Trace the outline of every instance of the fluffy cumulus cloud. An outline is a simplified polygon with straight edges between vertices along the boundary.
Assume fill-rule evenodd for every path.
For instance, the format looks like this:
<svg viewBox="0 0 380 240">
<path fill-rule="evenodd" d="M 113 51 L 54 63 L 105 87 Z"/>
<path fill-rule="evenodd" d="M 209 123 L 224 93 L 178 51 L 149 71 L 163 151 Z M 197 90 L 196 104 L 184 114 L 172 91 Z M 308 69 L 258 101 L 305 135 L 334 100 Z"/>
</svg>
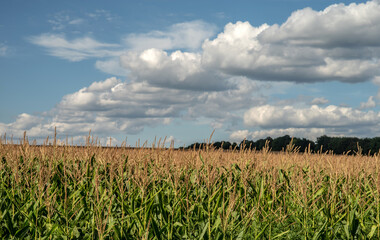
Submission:
<svg viewBox="0 0 380 240">
<path fill-rule="evenodd" d="M 162 50 L 152 48 L 141 52 L 129 52 L 128 54 L 121 56 L 120 60 L 123 67 L 124 67 L 130 71 L 130 78 L 135 81 L 146 81 L 153 85 L 169 88 L 173 88 L 193 90 L 222 90 L 228 87 L 224 78 L 219 74 L 209 70 L 205 70 L 202 66 L 200 54 L 195 53 L 176 51 L 170 54 Z"/>
<path fill-rule="evenodd" d="M 129 83 L 123 82 L 115 78 L 110 78 L 100 82 L 95 82 L 88 87 L 81 89 L 74 93 L 64 96 L 61 101 L 55 108 L 41 116 L 34 116 L 26 114 L 21 114 L 14 123 L 0 125 L 1 131 L 10 134 L 20 135 L 21 131 L 28 130 L 28 135 L 36 137 L 51 134 L 55 127 L 62 133 L 70 135 L 78 135 L 85 134 L 91 131 L 103 136 L 122 132 L 126 134 L 134 134 L 139 132 L 146 126 L 153 126 L 159 124 L 165 124 L 170 117 L 177 116 L 184 105 L 191 101 L 193 97 L 187 93 L 174 90 L 170 91 L 164 89 L 153 87 L 143 83 Z M 179 96 L 184 100 L 178 101 Z M 36 129 L 40 129 L 39 133 Z"/>
<path fill-rule="evenodd" d="M 335 80 L 343 82 L 359 82 L 371 80 L 374 76 L 379 75 L 380 63 L 380 34 L 380 4 L 376 1 L 371 1 L 364 4 L 332 5 L 322 11 L 315 11 L 309 8 L 304 9 L 294 12 L 283 25 L 263 25 L 256 28 L 247 22 L 228 23 L 222 33 L 212 40 L 206 40 L 203 45 L 203 62 L 209 67 L 219 69 L 227 74 L 248 76 L 253 79 L 277 81 L 308 82 L 331 81 Z"/>
<path fill-rule="evenodd" d="M 291 127 L 300 128 L 327 127 L 356 127 L 372 125 L 373 126 L 378 124 L 380 119 L 380 113 L 370 111 L 366 112 L 348 107 L 340 107 L 332 105 L 325 107 L 319 107 L 314 105 L 309 108 L 297 108 L 293 106 L 279 106 L 265 105 L 263 106 L 255 107 L 248 110 L 244 115 L 244 123 L 248 126 L 257 126 L 263 128 L 287 128 Z"/>
<path fill-rule="evenodd" d="M 146 83 L 129 83 L 123 82 L 115 78 L 111 78 L 101 82 L 96 82 L 87 87 L 82 89 L 77 92 L 65 96 L 55 110 L 54 123 L 58 125 L 66 131 L 73 132 L 84 127 L 87 132 L 90 128 L 94 131 L 104 133 L 114 133 L 120 131 L 127 133 L 136 133 L 141 131 L 144 126 L 150 126 L 158 124 L 165 124 L 170 118 L 178 116 L 182 108 L 193 101 L 194 96 L 184 91 L 176 90 L 169 90 L 152 86 Z M 86 125 L 82 123 L 91 123 Z"/>
<path fill-rule="evenodd" d="M 46 128 L 45 130 L 42 123 L 45 119 L 41 116 L 36 116 L 24 113 L 23 113 L 19 115 L 18 115 L 16 120 L 13 122 L 8 124 L 0 123 L 0 132 L 3 133 L 7 133 L 10 137 L 10 135 L 14 135 L 16 137 L 20 137 L 23 135 L 24 131 L 28 131 L 28 135 L 33 136 L 48 136 L 49 132 Z"/>
<path fill-rule="evenodd" d="M 357 136 L 374 136 L 380 133 L 378 130 L 380 126 L 380 113 L 372 111 L 365 111 L 348 107 L 341 107 L 332 105 L 325 107 L 321 107 L 314 105 L 309 107 L 299 108 L 292 106 L 282 106 L 265 105 L 252 108 L 245 112 L 244 117 L 244 122 L 245 126 L 257 129 L 252 131 L 246 130 L 241 130 L 233 131 L 230 135 L 231 138 L 236 140 L 240 139 L 249 138 L 255 139 L 269 137 L 267 136 L 276 137 L 281 136 L 286 134 L 297 137 L 306 137 L 314 140 L 319 136 L 326 134 L 340 136 L 346 135 Z"/>
<path fill-rule="evenodd" d="M 213 39 L 209 39 L 212 33 L 204 22 L 191 22 L 174 25 L 166 32 L 155 32 L 128 36 L 125 41 L 136 49 L 121 56 L 121 65 L 128 70 L 135 81 L 147 81 L 154 85 L 178 88 L 199 89 L 205 88 L 209 90 L 211 86 L 225 87 L 223 79 L 227 76 L 242 76 L 261 81 L 271 81 L 304 82 L 308 83 L 330 81 L 339 81 L 345 83 L 354 83 L 372 80 L 380 75 L 380 45 L 379 41 L 380 23 L 380 4 L 376 1 L 371 1 L 363 4 L 333 5 L 321 11 L 315 11 L 309 8 L 303 9 L 295 12 L 281 25 L 269 25 L 265 24 L 256 27 L 247 22 L 230 23 L 225 26 L 224 31 L 220 33 Z M 186 52 L 179 50 L 173 52 L 164 50 L 185 48 L 189 51 L 199 45 L 200 39 L 204 39 L 201 51 Z M 197 32 L 193 29 L 198 29 L 199 34 L 187 34 L 187 32 Z M 194 47 L 188 42 L 195 42 Z"/>
<path fill-rule="evenodd" d="M 42 137 L 53 133 L 56 126 L 59 133 L 75 136 L 84 135 L 90 131 L 100 136 L 107 136 L 120 133 L 127 134 L 136 134 L 140 132 L 147 126 L 165 125 L 175 118 L 191 119 L 206 118 L 215 120 L 214 125 L 221 126 L 228 119 L 236 119 L 241 118 L 234 111 L 243 111 L 256 97 L 250 90 L 258 88 L 258 84 L 245 79 L 246 84 L 240 86 L 235 89 L 226 90 L 222 92 L 191 91 L 180 89 L 173 89 L 154 86 L 146 82 L 127 82 L 113 77 L 102 81 L 96 82 L 71 94 L 64 96 L 54 109 L 39 115 L 20 114 L 14 123 L 6 124 L 0 124 L 0 132 L 21 136 L 23 131 L 27 131 L 30 137 Z M 229 96 L 234 101 L 228 102 L 224 96 Z M 230 79 L 231 85 L 238 79 Z"/>
<path fill-rule="evenodd" d="M 380 38 L 380 33 L 378 30 L 380 26 L 380 7 L 378 1 L 368 1 L 370 2 L 358 4 L 354 3 L 349 5 L 339 4 L 334 4 L 321 11 L 315 11 L 310 8 L 307 8 L 293 12 L 286 22 L 280 26 L 276 25 L 266 31 L 261 37 L 265 42 L 278 43 L 286 42 L 293 45 L 306 46 L 313 46 L 325 48 L 335 48 L 365 46 L 380 46 L 378 39 Z"/>
</svg>

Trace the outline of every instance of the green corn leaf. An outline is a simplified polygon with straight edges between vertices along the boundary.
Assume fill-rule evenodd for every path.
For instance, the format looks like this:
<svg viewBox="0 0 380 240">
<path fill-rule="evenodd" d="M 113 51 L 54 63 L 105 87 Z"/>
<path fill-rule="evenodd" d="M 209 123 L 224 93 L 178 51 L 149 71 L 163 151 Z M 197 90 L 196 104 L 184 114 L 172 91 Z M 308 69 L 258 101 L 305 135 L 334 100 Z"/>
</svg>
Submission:
<svg viewBox="0 0 380 240">
<path fill-rule="evenodd" d="M 312 239 L 314 240 L 318 240 L 319 239 L 322 232 L 324 231 L 328 221 L 327 219 L 320 229 L 316 232 L 315 233 Z"/>
<path fill-rule="evenodd" d="M 270 223 L 266 224 L 259 234 L 255 236 L 255 240 L 260 239 L 261 239 L 261 235 L 265 232 L 266 228 L 270 225 L 268 224 Z"/>
<path fill-rule="evenodd" d="M 24 238 L 28 232 L 29 228 L 29 225 L 27 225 L 17 231 L 15 235 L 16 238 Z"/>
<path fill-rule="evenodd" d="M 323 187 L 319 189 L 314 195 L 312 199 L 313 200 L 314 200 L 321 195 L 322 195 L 325 190 L 325 188 Z"/>
<path fill-rule="evenodd" d="M 243 228 L 238 235 L 236 239 L 237 240 L 242 240 L 244 236 L 245 232 L 245 230 L 247 229 Z"/>
<path fill-rule="evenodd" d="M 286 230 L 288 231 L 285 231 L 273 237 L 273 240 L 281 237 L 289 232 L 291 230 Z"/>
<path fill-rule="evenodd" d="M 218 229 L 220 224 L 221 224 L 221 219 L 222 218 L 218 217 L 215 222 L 211 230 L 211 233 Z"/>
<path fill-rule="evenodd" d="M 155 235 L 155 237 L 159 240 L 161 240 L 161 233 L 159 229 L 158 225 L 154 219 L 152 217 L 151 221 L 151 225 L 152 224 Z"/>
<path fill-rule="evenodd" d="M 373 225 L 371 228 L 370 233 L 366 236 L 370 239 L 373 238 L 374 235 L 376 231 L 377 227 L 377 225 Z"/>
<path fill-rule="evenodd" d="M 207 229 L 208 231 L 209 222 L 207 222 L 204 227 L 202 232 L 199 238 L 199 240 L 203 240 L 204 238 L 205 233 L 206 235 Z"/>
</svg>

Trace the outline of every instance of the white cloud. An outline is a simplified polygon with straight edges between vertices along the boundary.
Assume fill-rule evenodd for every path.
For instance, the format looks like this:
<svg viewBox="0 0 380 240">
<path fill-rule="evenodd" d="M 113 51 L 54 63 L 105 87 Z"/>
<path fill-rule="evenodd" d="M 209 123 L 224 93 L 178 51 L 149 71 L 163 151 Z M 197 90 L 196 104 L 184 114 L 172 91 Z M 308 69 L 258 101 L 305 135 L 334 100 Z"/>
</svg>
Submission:
<svg viewBox="0 0 380 240">
<path fill-rule="evenodd" d="M 129 52 L 121 57 L 122 66 L 129 70 L 134 81 L 147 81 L 152 84 L 162 87 L 194 89 L 211 89 L 216 86 L 226 87 L 223 74 L 231 76 L 245 76 L 254 80 L 269 81 L 307 82 L 339 81 L 352 83 L 367 81 L 380 74 L 380 43 L 378 43 L 380 28 L 379 22 L 380 14 L 380 5 L 376 2 L 369 2 L 365 4 L 333 5 L 320 12 L 307 8 L 293 13 L 284 24 L 270 26 L 266 24 L 256 27 L 247 22 L 228 23 L 222 32 L 214 39 L 206 39 L 203 43 L 201 53 L 176 51 L 170 54 L 162 49 L 167 49 L 186 47 L 187 40 L 180 40 L 185 45 L 174 44 L 177 35 L 173 32 L 182 33 L 174 24 L 167 33 L 155 32 L 135 36 L 136 41 L 135 48 L 140 49 L 150 46 L 158 46 L 161 50 L 153 48 L 135 52 Z M 223 84 L 218 85 L 218 81 Z"/>
<path fill-rule="evenodd" d="M 245 138 L 255 140 L 265 138 L 269 136 L 274 138 L 286 135 L 314 140 L 323 135 L 336 136 L 374 137 L 380 135 L 380 113 L 373 111 L 364 111 L 355 109 L 348 107 L 340 107 L 331 105 L 323 108 L 315 105 L 307 108 L 296 108 L 293 106 L 287 106 L 283 107 L 277 106 L 264 105 L 264 106 L 252 108 L 245 113 L 244 118 L 244 122 L 247 127 L 251 127 L 257 130 L 234 130 L 230 135 L 231 140 L 239 141 Z"/>
<path fill-rule="evenodd" d="M 115 78 L 110 78 L 102 82 L 96 82 L 87 87 L 82 89 L 75 93 L 64 96 L 62 100 L 58 105 L 59 109 L 63 109 L 73 111 L 82 111 L 95 112 L 103 116 L 113 118 L 111 117 L 140 118 L 148 118 L 167 116 L 175 116 L 179 112 L 183 105 L 192 102 L 195 96 L 186 91 L 166 89 L 152 86 L 146 83 L 130 83 L 122 82 Z"/>
<path fill-rule="evenodd" d="M 368 102 L 362 102 L 360 105 L 360 109 L 365 109 L 372 108 L 376 107 L 376 102 L 374 101 L 374 97 L 372 96 L 370 96 L 367 101 Z"/>
<path fill-rule="evenodd" d="M 50 55 L 54 56 L 71 61 L 79 61 L 90 58 L 99 58 L 117 56 L 121 56 L 121 50 L 119 50 L 120 46 L 116 44 L 101 43 L 89 37 L 78 38 L 71 40 L 67 40 L 64 35 L 56 34 L 43 34 L 38 36 L 30 37 L 30 41 L 34 44 L 45 47 Z"/>
<path fill-rule="evenodd" d="M 371 1 L 364 4 L 333 5 L 320 12 L 307 8 L 294 12 L 282 26 L 275 25 L 269 26 L 265 24 L 258 27 L 253 27 L 247 22 L 228 23 L 225 27 L 224 32 L 220 33 L 215 39 L 204 41 L 202 60 L 207 67 L 218 69 L 228 74 L 245 76 L 259 80 L 303 82 L 316 82 L 337 80 L 343 82 L 360 82 L 370 80 L 380 73 L 380 24 L 380 6 L 378 2 Z"/>
<path fill-rule="evenodd" d="M 185 91 L 165 89 L 152 86 L 146 83 L 131 83 L 123 82 L 115 78 L 110 78 L 100 82 L 95 82 L 88 87 L 81 89 L 75 93 L 64 96 L 56 108 L 51 111 L 51 119 L 47 121 L 49 126 L 56 126 L 60 131 L 71 134 L 78 133 L 84 134 L 91 129 L 94 133 L 102 135 L 117 133 L 135 134 L 139 132 L 146 126 L 154 126 L 158 124 L 166 124 L 171 117 L 178 117 L 180 112 L 195 101 L 196 96 Z"/>
<path fill-rule="evenodd" d="M 41 123 L 44 121 L 43 117 L 30 115 L 30 114 L 23 113 L 19 115 L 18 115 L 17 119 L 13 122 L 8 124 L 0 123 L 0 132 L 3 133 L 7 133 L 9 137 L 10 136 L 14 135 L 15 138 L 19 138 L 23 135 L 24 131 L 28 130 L 28 135 L 31 136 L 44 136 L 46 137 L 48 133 L 47 129 L 44 128 Z"/>
<path fill-rule="evenodd" d="M 348 107 L 340 107 L 332 105 L 323 108 L 315 105 L 308 108 L 296 108 L 292 106 L 277 106 L 266 105 L 252 108 L 244 114 L 244 122 L 246 126 L 255 126 L 267 129 L 272 128 L 317 128 L 321 127 L 325 128 L 332 127 L 346 127 L 375 126 L 380 122 L 380 114 L 372 111 L 365 112 Z"/>
<path fill-rule="evenodd" d="M 87 88 L 89 92 L 102 92 L 110 90 L 112 90 L 113 87 L 117 86 L 120 82 L 121 81 L 117 79 L 114 77 L 110 78 L 109 78 L 104 81 L 98 82 L 94 82 Z"/>
<path fill-rule="evenodd" d="M 226 81 L 218 74 L 211 71 L 207 71 L 202 68 L 201 58 L 199 54 L 186 52 L 176 51 L 170 54 L 162 50 L 152 48 L 141 52 L 130 52 L 120 57 L 120 59 L 122 66 L 129 70 L 131 79 L 137 82 L 146 81 L 153 85 L 169 88 L 199 90 L 222 90 L 227 88 Z"/>
<path fill-rule="evenodd" d="M 328 103 L 330 101 L 326 99 L 327 98 L 321 97 L 319 98 L 314 98 L 311 102 L 312 105 L 323 105 Z"/>
<path fill-rule="evenodd" d="M 339 48 L 365 46 L 380 46 L 379 37 L 380 39 L 380 32 L 378 31 L 380 27 L 380 6 L 378 1 L 369 1 L 368 2 L 359 4 L 353 3 L 349 5 L 339 4 L 334 4 L 321 11 L 315 11 L 310 8 L 307 8 L 293 12 L 286 22 L 280 26 L 275 25 L 260 36 L 263 41 L 273 43 L 281 43 L 285 42 L 291 45 L 296 45 L 313 46 L 331 49 L 337 47 Z"/>
<path fill-rule="evenodd" d="M 202 44 L 205 39 L 209 38 L 215 34 L 216 28 L 215 26 L 199 20 L 194 21 L 186 22 L 174 24 L 164 31 L 152 31 L 147 33 L 135 34 L 129 34 L 124 40 L 124 41 L 128 47 L 135 50 L 140 51 L 151 48 L 164 49 L 162 50 L 179 49 L 198 49 Z"/>
<path fill-rule="evenodd" d="M 237 86 L 236 88 L 218 92 L 207 92 L 165 88 L 153 86 L 146 82 L 125 82 L 113 77 L 100 82 L 96 82 L 71 94 L 64 96 L 54 109 L 39 115 L 22 114 L 11 124 L 0 124 L 0 131 L 21 136 L 25 129 L 30 137 L 45 137 L 54 132 L 54 128 L 57 127 L 58 132 L 74 136 L 86 135 L 91 130 L 95 134 L 101 137 L 122 133 L 127 134 L 136 134 L 140 132 L 147 126 L 167 125 L 174 119 L 206 119 L 213 127 L 226 127 L 234 121 L 241 121 L 242 111 L 255 102 L 257 97 L 254 93 L 260 88 L 259 84 L 244 78 L 229 79 L 228 81 Z"/>
<path fill-rule="evenodd" d="M 16 128 L 17 129 L 23 129 L 30 128 L 35 125 L 40 123 L 41 119 L 42 118 L 38 117 L 24 113 L 22 114 L 20 114 L 17 119 L 13 124 L 12 122 L 12 127 Z"/>
</svg>

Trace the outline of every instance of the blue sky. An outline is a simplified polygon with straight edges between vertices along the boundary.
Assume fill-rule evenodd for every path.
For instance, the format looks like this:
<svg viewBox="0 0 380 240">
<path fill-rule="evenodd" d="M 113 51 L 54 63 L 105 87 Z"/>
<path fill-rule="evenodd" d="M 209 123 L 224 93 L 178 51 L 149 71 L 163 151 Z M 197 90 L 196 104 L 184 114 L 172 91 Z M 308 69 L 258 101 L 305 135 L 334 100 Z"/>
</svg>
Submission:
<svg viewBox="0 0 380 240">
<path fill-rule="evenodd" d="M 7 1 L 0 2 L 0 133 L 20 137 L 25 130 L 30 138 L 40 140 L 52 135 L 56 126 L 60 138 L 72 137 L 79 143 L 90 130 L 104 142 L 111 136 L 116 144 L 125 139 L 133 146 L 137 139 L 152 141 L 156 137 L 167 137 L 179 146 L 206 139 L 215 128 L 214 140 L 240 141 L 245 138 L 252 139 L 288 135 L 313 139 L 321 135 L 371 137 L 380 135 L 379 91 L 380 81 L 380 1 L 326 1 L 304 0 L 232 1 L 101 1 Z"/>
</svg>

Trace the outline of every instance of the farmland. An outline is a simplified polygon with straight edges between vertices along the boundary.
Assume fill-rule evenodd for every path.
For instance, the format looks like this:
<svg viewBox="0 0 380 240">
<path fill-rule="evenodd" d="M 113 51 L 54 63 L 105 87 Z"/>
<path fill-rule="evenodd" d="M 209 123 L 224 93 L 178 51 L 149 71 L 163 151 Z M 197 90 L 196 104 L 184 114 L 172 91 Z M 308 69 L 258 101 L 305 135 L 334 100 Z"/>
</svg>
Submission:
<svg viewBox="0 0 380 240">
<path fill-rule="evenodd" d="M 379 174 L 380 160 L 378 155 L 366 156 L 359 153 L 355 155 L 335 155 L 331 153 L 300 153 L 291 145 L 281 153 L 275 153 L 265 146 L 260 152 L 251 149 L 226 151 L 216 150 L 209 146 L 196 150 L 178 150 L 156 146 L 135 149 L 127 148 L 108 148 L 92 144 L 81 147 L 57 144 L 37 146 L 24 141 L 17 145 L 0 143 L 0 235 L 2 239 L 355 239 L 380 239 L 380 178 Z"/>
</svg>

